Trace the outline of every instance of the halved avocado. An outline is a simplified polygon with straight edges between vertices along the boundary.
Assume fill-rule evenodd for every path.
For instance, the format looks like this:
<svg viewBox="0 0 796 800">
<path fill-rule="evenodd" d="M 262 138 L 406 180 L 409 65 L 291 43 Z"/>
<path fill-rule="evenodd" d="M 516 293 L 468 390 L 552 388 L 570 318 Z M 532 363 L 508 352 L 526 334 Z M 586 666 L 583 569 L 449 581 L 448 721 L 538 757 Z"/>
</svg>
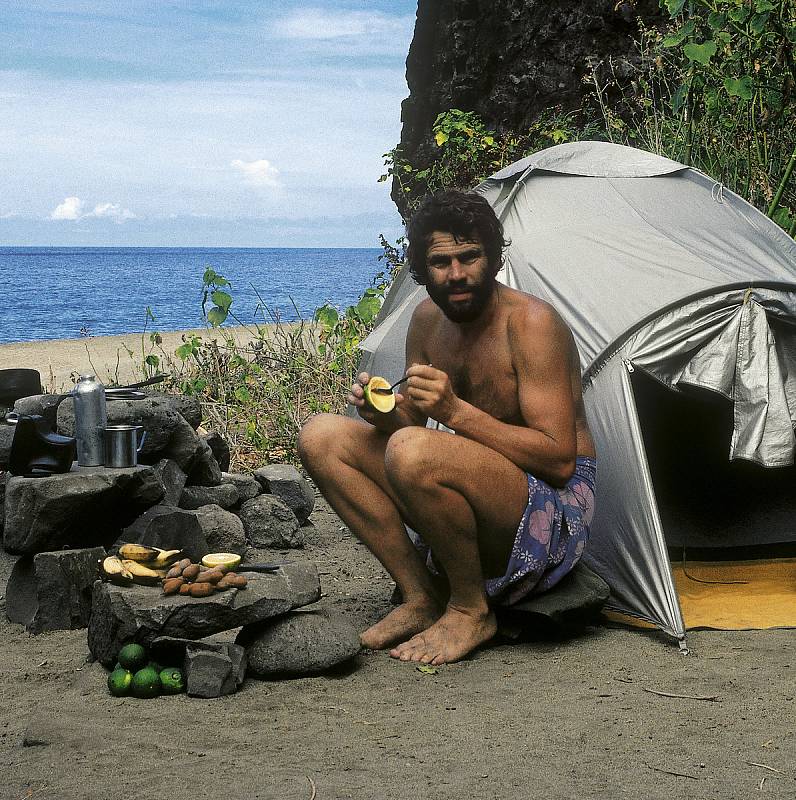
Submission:
<svg viewBox="0 0 796 800">
<path fill-rule="evenodd" d="M 389 394 L 377 393 L 373 392 L 372 389 L 390 389 L 390 384 L 385 378 L 378 376 L 372 376 L 364 389 L 364 396 L 367 403 L 376 410 L 383 413 L 388 413 L 394 409 L 396 404 L 395 394 L 392 390 Z"/>
</svg>

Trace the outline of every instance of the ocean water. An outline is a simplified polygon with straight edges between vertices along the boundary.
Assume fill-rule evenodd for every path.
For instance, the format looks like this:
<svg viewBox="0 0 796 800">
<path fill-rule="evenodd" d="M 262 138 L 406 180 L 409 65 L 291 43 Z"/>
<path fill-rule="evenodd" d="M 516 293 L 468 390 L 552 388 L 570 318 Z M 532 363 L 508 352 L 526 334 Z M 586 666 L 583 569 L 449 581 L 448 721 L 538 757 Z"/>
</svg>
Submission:
<svg viewBox="0 0 796 800">
<path fill-rule="evenodd" d="M 232 282 L 233 311 L 244 323 L 273 321 L 275 315 L 284 320 L 311 319 L 315 308 L 329 301 L 342 309 L 356 300 L 382 268 L 380 249 L 224 248 L 148 248 L 0 247 L 0 273 L 4 294 L 0 316 L 0 343 L 134 333 L 144 329 L 165 331 L 202 327 L 201 301 L 203 272 L 208 265 Z M 150 308 L 156 320 L 146 323 L 146 309 Z"/>
</svg>

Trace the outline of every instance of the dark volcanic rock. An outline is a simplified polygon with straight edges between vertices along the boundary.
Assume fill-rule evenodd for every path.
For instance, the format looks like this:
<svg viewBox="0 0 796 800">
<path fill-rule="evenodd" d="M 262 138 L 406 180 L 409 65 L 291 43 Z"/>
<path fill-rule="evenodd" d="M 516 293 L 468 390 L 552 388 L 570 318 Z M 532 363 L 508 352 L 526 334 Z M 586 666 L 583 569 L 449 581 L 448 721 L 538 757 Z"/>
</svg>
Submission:
<svg viewBox="0 0 796 800">
<path fill-rule="evenodd" d="M 317 674 L 352 658 L 360 651 L 361 646 L 358 633 L 348 621 L 325 610 L 295 612 L 267 624 L 244 627 L 235 641 L 246 647 L 249 664 L 249 675 L 260 678 Z"/>
<path fill-rule="evenodd" d="M 213 431 L 201 435 L 201 438 L 208 444 L 222 472 L 226 472 L 229 469 L 231 456 L 229 444 L 227 442 L 219 432 Z"/>
<path fill-rule="evenodd" d="M 273 464 L 261 468 L 255 471 L 254 476 L 263 487 L 264 491 L 277 497 L 293 511 L 300 525 L 306 521 L 314 507 L 315 500 L 313 491 L 309 484 L 293 466 L 284 464 Z"/>
<path fill-rule="evenodd" d="M 153 466 L 153 468 L 164 489 L 164 495 L 161 501 L 161 505 L 174 506 L 178 506 L 182 492 L 187 479 L 186 475 L 176 462 L 170 459 L 162 459 Z"/>
<path fill-rule="evenodd" d="M 184 667 L 187 694 L 192 697 L 211 698 L 223 696 L 234 693 L 242 684 L 246 676 L 247 658 L 244 647 L 233 644 L 227 644 L 217 651 L 209 650 L 202 646 L 189 644 L 186 648 Z"/>
<path fill-rule="evenodd" d="M 92 587 L 99 574 L 98 562 L 105 557 L 105 549 L 98 547 L 94 548 L 39 553 L 32 557 L 26 556 L 17 560 L 10 576 L 6 591 L 6 612 L 9 620 L 24 625 L 30 633 L 36 634 L 46 631 L 85 628 L 88 624 L 91 612 Z"/>
<path fill-rule="evenodd" d="M 401 154 L 418 169 L 427 166 L 436 149 L 431 130 L 438 113 L 452 109 L 477 112 L 490 129 L 525 131 L 544 109 L 561 105 L 565 110 L 583 107 L 585 94 L 592 89 L 582 81 L 593 64 L 613 59 L 618 69 L 636 57 L 634 41 L 638 36 L 637 15 L 648 26 L 661 25 L 665 18 L 657 0 L 639 0 L 624 3 L 613 0 L 564 0 L 554 3 L 532 0 L 419 0 L 414 36 L 408 53 L 406 75 L 410 93 L 402 106 Z M 402 214 L 406 212 L 406 197 L 394 181 L 393 198 Z"/>
<path fill-rule="evenodd" d="M 222 482 L 232 484 L 238 489 L 239 495 L 239 502 L 241 503 L 254 498 L 261 494 L 263 490 L 260 484 L 253 475 L 228 473 L 224 472 L 222 475 Z"/>
<path fill-rule="evenodd" d="M 37 415 L 41 416 L 49 422 L 54 430 L 56 426 L 57 409 L 63 399 L 63 395 L 41 394 L 18 399 L 14 405 L 14 411 L 21 415 Z"/>
<path fill-rule="evenodd" d="M 205 530 L 195 511 L 187 511 L 170 506 L 157 505 L 147 511 L 122 531 L 116 544 L 127 542 L 143 544 L 164 549 L 183 549 L 193 562 L 197 562 L 210 551 L 205 535 Z"/>
<path fill-rule="evenodd" d="M 70 547 L 106 546 L 115 539 L 121 529 L 162 497 L 163 489 L 152 468 L 141 466 L 124 469 L 107 469 L 103 467 L 75 467 L 68 473 L 36 478 L 13 476 L 7 482 L 3 547 L 10 553 L 27 554 Z"/>
<path fill-rule="evenodd" d="M 94 585 L 92 611 L 88 632 L 88 645 L 93 655 L 106 666 L 112 666 L 122 643 L 136 641 L 148 647 L 156 637 L 163 636 L 191 639 L 199 639 L 218 632 L 259 622 L 282 614 L 297 606 L 306 594 L 300 596 L 293 592 L 286 576 L 289 572 L 289 565 L 274 574 L 244 573 L 250 582 L 243 590 L 232 589 L 204 598 L 193 598 L 179 595 L 165 596 L 159 587 L 130 586 L 122 587 L 98 581 Z M 320 584 L 314 600 L 320 597 Z"/>
<path fill-rule="evenodd" d="M 5 497 L 7 482 L 10 477 L 10 473 L 4 472 L 0 472 L 0 535 L 2 535 L 4 529 L 5 507 Z"/>
<path fill-rule="evenodd" d="M 180 498 L 180 507 L 189 510 L 199 509 L 204 506 L 216 505 L 227 510 L 239 502 L 239 493 L 236 487 L 230 483 L 222 483 L 221 485 L 211 486 L 188 486 L 184 488 Z"/>
<path fill-rule="evenodd" d="M 244 556 L 248 548 L 248 543 L 242 521 L 234 514 L 216 505 L 205 505 L 194 512 L 203 531 L 209 552 L 230 552 Z"/>
<path fill-rule="evenodd" d="M 303 537 L 298 521 L 290 508 L 275 496 L 263 494 L 242 504 L 237 514 L 242 520 L 247 537 L 254 547 L 285 547 L 294 548 L 303 546 Z"/>
<path fill-rule="evenodd" d="M 187 483 L 192 486 L 218 486 L 222 480 L 221 475 L 222 471 L 209 444 L 203 438 L 199 437 L 199 443 L 195 457 L 188 471 L 188 479 Z"/>
<path fill-rule="evenodd" d="M 17 426 L 7 425 L 0 421 L 0 470 L 8 468 L 12 443 Z"/>
<path fill-rule="evenodd" d="M 197 461 L 207 448 L 191 426 L 185 419 L 180 416 L 166 445 L 157 455 L 175 461 L 186 474 L 190 473 Z"/>
</svg>

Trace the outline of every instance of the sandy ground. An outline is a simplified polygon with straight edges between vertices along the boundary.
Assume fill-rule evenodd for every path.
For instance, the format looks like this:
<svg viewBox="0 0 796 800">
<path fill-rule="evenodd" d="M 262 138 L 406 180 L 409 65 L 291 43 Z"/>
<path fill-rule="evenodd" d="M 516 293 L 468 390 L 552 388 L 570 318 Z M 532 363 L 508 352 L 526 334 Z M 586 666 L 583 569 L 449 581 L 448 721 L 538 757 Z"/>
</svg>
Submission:
<svg viewBox="0 0 796 800">
<path fill-rule="evenodd" d="M 96 373 L 102 382 L 123 385 L 143 380 L 141 368 L 144 357 L 151 352 L 161 356 L 165 353 L 173 358 L 175 349 L 183 343 L 183 336 L 193 334 L 200 336 L 205 340 L 214 340 L 218 335 L 216 330 L 198 329 L 190 331 L 161 332 L 162 342 L 159 347 L 153 347 L 147 334 L 142 337 L 141 333 L 125 334 L 116 336 L 24 342 L 5 344 L 0 344 L 0 369 L 25 368 L 37 369 L 40 373 L 42 385 L 45 391 L 57 392 L 70 389 L 77 375 L 88 371 Z M 226 328 L 239 343 L 249 341 L 252 337 L 245 328 Z"/>
<path fill-rule="evenodd" d="M 249 679 L 235 696 L 205 701 L 179 696 L 147 701 L 113 698 L 106 692 L 106 671 L 87 661 L 86 630 L 29 636 L 0 611 L 0 799 L 88 799 L 271 798 L 282 800 L 465 798 L 740 798 L 796 796 L 796 637 L 793 631 L 690 633 L 691 655 L 683 656 L 664 636 L 612 626 L 590 628 L 574 639 L 493 646 L 429 676 L 380 652 L 363 652 L 350 667 L 327 676 L 271 682 Z M 387 611 L 392 582 L 322 502 L 312 515 L 304 550 L 258 555 L 315 561 L 321 573 L 325 603 L 363 629 Z M 4 585 L 15 558 L 0 553 L 0 588 Z M 659 696 L 646 690 L 717 698 L 710 700 Z M 24 746 L 26 733 L 47 744 Z"/>
</svg>

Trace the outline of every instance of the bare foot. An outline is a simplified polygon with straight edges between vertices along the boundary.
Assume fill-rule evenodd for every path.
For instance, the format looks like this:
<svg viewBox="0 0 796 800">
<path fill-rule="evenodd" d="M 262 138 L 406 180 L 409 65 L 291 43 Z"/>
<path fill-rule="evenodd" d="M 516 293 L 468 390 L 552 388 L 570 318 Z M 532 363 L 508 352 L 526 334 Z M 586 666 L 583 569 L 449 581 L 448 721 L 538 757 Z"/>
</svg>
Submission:
<svg viewBox="0 0 796 800">
<path fill-rule="evenodd" d="M 438 665 L 459 660 L 495 635 L 497 628 L 495 616 L 491 611 L 482 615 L 475 615 L 471 612 L 465 612 L 449 605 L 442 617 L 432 626 L 390 651 L 390 656 L 403 661 L 417 661 L 425 664 Z"/>
<path fill-rule="evenodd" d="M 439 618 L 440 613 L 436 605 L 432 603 L 403 603 L 392 611 L 380 621 L 361 634 L 360 639 L 363 647 L 370 649 L 383 649 L 397 642 L 402 641 L 428 628 Z"/>
</svg>

